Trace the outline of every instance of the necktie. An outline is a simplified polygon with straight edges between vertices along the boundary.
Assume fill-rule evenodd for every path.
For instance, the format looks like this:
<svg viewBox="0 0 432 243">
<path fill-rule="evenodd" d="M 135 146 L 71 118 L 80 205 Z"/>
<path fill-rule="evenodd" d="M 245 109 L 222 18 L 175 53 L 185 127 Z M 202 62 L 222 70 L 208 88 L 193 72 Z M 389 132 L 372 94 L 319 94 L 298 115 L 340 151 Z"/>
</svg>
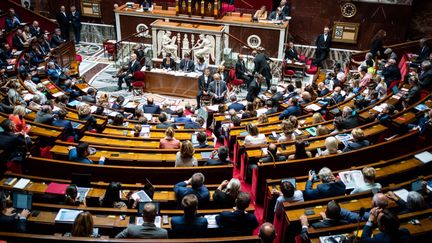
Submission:
<svg viewBox="0 0 432 243">
<path fill-rule="evenodd" d="M 220 87 L 218 81 L 216 84 L 216 95 L 219 96 L 220 96 Z"/>
<path fill-rule="evenodd" d="M 184 71 L 187 71 L 188 67 L 188 61 L 186 61 L 186 64 L 184 68 Z"/>
</svg>

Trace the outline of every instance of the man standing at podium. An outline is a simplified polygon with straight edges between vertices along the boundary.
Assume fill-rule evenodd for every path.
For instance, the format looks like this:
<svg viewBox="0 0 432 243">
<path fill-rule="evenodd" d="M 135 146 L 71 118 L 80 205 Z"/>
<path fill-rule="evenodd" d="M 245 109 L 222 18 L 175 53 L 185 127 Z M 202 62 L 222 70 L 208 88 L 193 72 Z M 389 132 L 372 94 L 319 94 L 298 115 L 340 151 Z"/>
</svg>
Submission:
<svg viewBox="0 0 432 243">
<path fill-rule="evenodd" d="M 138 60 L 135 59 L 137 59 L 137 55 L 135 54 L 131 54 L 131 59 L 128 65 L 128 69 L 124 72 L 119 75 L 118 76 L 118 90 L 121 90 L 122 88 L 123 80 L 125 81 L 128 87 L 128 91 L 131 92 L 132 90 L 131 82 L 133 81 L 133 76 L 134 72 L 139 71 L 141 68 L 141 66 Z"/>
</svg>

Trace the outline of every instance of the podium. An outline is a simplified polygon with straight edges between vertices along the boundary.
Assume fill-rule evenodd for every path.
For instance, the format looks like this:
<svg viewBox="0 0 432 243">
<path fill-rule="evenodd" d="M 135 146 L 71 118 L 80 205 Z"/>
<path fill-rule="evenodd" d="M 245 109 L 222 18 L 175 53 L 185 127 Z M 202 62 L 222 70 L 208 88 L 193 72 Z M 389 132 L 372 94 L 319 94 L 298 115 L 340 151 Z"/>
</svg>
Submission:
<svg viewBox="0 0 432 243">
<path fill-rule="evenodd" d="M 221 17 L 222 13 L 221 8 L 222 10 L 221 1 L 219 0 L 176 0 L 176 15 L 186 15 L 192 17 L 192 16 L 204 18 L 211 18 L 216 19 Z"/>
</svg>

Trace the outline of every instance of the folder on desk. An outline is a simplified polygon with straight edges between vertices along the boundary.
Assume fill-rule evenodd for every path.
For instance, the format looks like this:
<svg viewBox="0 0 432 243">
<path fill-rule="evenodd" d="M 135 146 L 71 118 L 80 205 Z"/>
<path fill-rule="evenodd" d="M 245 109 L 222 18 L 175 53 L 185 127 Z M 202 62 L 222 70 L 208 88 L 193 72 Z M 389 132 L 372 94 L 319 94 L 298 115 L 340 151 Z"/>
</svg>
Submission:
<svg viewBox="0 0 432 243">
<path fill-rule="evenodd" d="M 427 163 L 431 161 L 432 161 L 432 153 L 428 152 L 429 151 L 425 151 L 421 153 L 415 155 L 415 158 L 426 164 Z"/>
<path fill-rule="evenodd" d="M 22 189 L 24 189 L 30 182 L 30 180 L 29 179 L 21 178 L 14 186 L 13 188 Z"/>
<path fill-rule="evenodd" d="M 61 195 L 64 195 L 67 187 L 69 186 L 68 184 L 64 184 L 60 183 L 51 182 L 48 186 L 45 192 L 46 193 Z"/>
<path fill-rule="evenodd" d="M 74 210 L 64 209 L 60 209 L 55 219 L 56 222 L 69 223 L 73 223 L 75 219 L 82 211 L 80 210 Z"/>
</svg>

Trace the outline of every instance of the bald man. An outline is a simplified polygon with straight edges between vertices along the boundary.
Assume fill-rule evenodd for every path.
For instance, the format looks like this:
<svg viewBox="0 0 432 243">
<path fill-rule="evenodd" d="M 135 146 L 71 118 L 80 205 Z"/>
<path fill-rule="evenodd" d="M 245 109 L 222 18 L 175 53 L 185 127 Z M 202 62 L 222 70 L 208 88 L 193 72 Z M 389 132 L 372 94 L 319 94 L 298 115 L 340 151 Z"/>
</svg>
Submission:
<svg viewBox="0 0 432 243">
<path fill-rule="evenodd" d="M 125 81 L 128 87 L 128 91 L 131 92 L 132 90 L 131 82 L 133 81 L 133 76 L 134 72 L 139 71 L 141 68 L 141 66 L 138 60 L 137 59 L 137 55 L 133 53 L 130 57 L 130 62 L 129 62 L 127 71 L 122 73 L 123 74 L 118 75 L 118 90 L 121 90 L 122 88 L 123 79 Z"/>
<path fill-rule="evenodd" d="M 115 238 L 131 238 L 152 239 L 164 239 L 168 238 L 168 234 L 166 229 L 158 228 L 154 223 L 157 214 L 155 205 L 152 203 L 145 203 L 143 210 L 143 221 L 144 221 L 142 225 L 131 225 L 118 234 Z"/>
<path fill-rule="evenodd" d="M 153 97 L 152 99 L 151 97 L 147 99 L 147 104 L 143 105 L 143 109 L 144 113 L 154 114 L 158 114 L 160 113 L 160 109 L 159 105 L 155 105 L 154 102 Z"/>
<path fill-rule="evenodd" d="M 259 236 L 261 239 L 263 243 L 273 243 L 273 242 L 276 237 L 276 232 L 274 226 L 270 223 L 266 222 L 262 224 L 262 225 L 259 232 Z"/>
</svg>

